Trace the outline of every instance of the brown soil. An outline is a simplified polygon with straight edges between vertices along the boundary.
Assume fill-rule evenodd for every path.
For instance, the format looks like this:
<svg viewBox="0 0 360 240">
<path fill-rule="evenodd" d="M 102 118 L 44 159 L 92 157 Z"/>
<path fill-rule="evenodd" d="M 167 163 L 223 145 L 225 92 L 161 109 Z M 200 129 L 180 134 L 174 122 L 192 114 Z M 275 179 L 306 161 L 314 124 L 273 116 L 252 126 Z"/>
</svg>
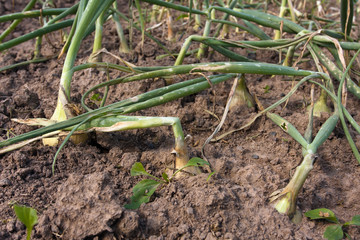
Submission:
<svg viewBox="0 0 360 240">
<path fill-rule="evenodd" d="M 321 239 L 328 222 L 310 221 L 304 216 L 300 224 L 295 225 L 285 216 L 280 215 L 269 203 L 269 195 L 276 190 L 285 187 L 302 158 L 300 145 L 265 117 L 261 117 L 247 130 L 234 133 L 221 141 L 207 145 L 204 152 L 217 173 L 206 182 L 207 173 L 174 181 L 156 192 L 150 203 L 144 204 L 137 210 L 126 210 L 123 206 L 130 201 L 133 186 L 142 178 L 129 176 L 132 164 L 139 160 L 152 175 L 160 176 L 175 159 L 171 154 L 174 139 L 171 128 L 166 127 L 110 133 L 94 134 L 87 143 L 76 145 L 69 142 L 59 155 L 54 177 L 51 172 L 51 163 L 57 148 L 44 146 L 38 141 L 20 149 L 0 156 L 0 239 L 24 239 L 25 227 L 17 220 L 10 204 L 15 202 L 33 207 L 38 211 L 39 221 L 33 232 L 32 239 Z M 354 214 L 360 214 L 360 170 L 339 124 L 334 132 L 318 151 L 318 158 L 312 171 L 299 195 L 298 208 L 303 213 L 308 210 L 323 207 L 333 210 L 341 221 L 349 221 Z M 64 57 L 0 73 L 0 140 L 6 139 L 10 129 L 12 134 L 21 134 L 35 128 L 11 122 L 11 118 L 51 117 L 56 101 L 56 96 Z M 205 110 L 210 111 L 221 117 L 232 82 L 229 81 L 215 86 L 214 91 L 210 90 L 150 109 L 140 111 L 135 115 L 160 116 L 175 116 L 180 118 L 185 134 L 194 137 L 188 144 L 191 156 L 200 156 L 201 146 L 219 122 Z M 111 52 L 138 66 L 171 65 L 175 62 L 169 57 L 157 61 L 155 57 L 165 53 L 149 40 L 145 41 L 144 51 L 136 44 L 140 42 L 140 33 L 135 31 L 132 55 L 119 54 L 116 31 L 112 23 L 107 23 L 105 30 L 104 47 Z M 257 95 L 262 103 L 267 106 L 278 100 L 291 89 L 292 82 L 270 76 L 248 75 L 247 80 L 250 92 Z M 283 116 L 303 132 L 307 123 L 305 102 L 309 100 L 310 85 L 304 85 L 290 100 L 285 109 L 278 108 L 275 112 Z M 145 81 L 119 85 L 111 89 L 108 103 L 131 97 L 149 90 L 165 86 L 164 79 L 149 79 Z M 72 85 L 72 100 L 78 104 L 81 96 L 89 87 L 106 80 L 106 73 L 97 71 L 83 71 L 75 74 Z M 1 67 L 31 58 L 34 41 L 29 41 L 3 53 L 0 57 Z M 241 107 L 230 112 L 221 132 L 240 127 L 254 115 L 255 110 Z M 53 47 L 45 40 L 41 54 L 48 56 L 58 51 L 61 45 L 58 35 L 54 34 L 49 37 Z M 88 36 L 82 45 L 76 64 L 86 62 L 91 51 L 92 36 Z M 37 27 L 37 20 L 24 21 L 8 39 L 21 35 Z M 355 119 L 360 122 L 359 101 L 350 95 L 347 107 Z M 276 63 L 278 57 L 275 52 L 256 52 L 256 60 Z M 15 12 L 10 1 L 0 0 L 1 14 Z M 169 50 L 178 52 L 184 38 L 175 43 L 164 41 Z M 347 232 L 355 239 L 359 239 L 360 228 L 349 227 Z M 216 54 L 201 61 L 227 61 Z M 326 119 L 324 116 L 315 120 L 316 131 Z M 161 39 L 162 28 L 154 30 L 153 34 Z M 104 61 L 113 62 L 118 61 L 108 56 L 104 56 Z M 186 63 L 195 62 L 195 57 L 186 57 Z M 111 78 L 119 77 L 121 73 L 111 72 Z M 18 4 L 15 11 L 23 10 L 24 4 Z M 360 137 L 355 136 L 356 145 L 360 148 Z M 123 10 L 127 11 L 127 1 L 122 1 Z M 309 63 L 301 66 L 308 69 L 315 64 Z M 1 23 L 0 28 L 5 29 L 9 23 Z M 267 86 L 272 88 L 266 93 L 263 89 Z M 243 38 L 234 33 L 234 38 Z M 189 30 L 186 34 L 195 34 Z M 62 2 L 58 7 L 65 6 Z"/>
</svg>

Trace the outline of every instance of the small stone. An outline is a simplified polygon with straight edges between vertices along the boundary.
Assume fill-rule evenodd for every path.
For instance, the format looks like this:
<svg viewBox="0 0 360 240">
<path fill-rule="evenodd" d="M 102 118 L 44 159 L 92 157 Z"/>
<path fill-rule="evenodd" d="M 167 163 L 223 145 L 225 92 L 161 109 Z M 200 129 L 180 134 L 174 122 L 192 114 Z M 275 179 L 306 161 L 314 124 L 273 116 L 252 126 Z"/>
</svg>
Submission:
<svg viewBox="0 0 360 240">
<path fill-rule="evenodd" d="M 272 160 L 269 162 L 273 165 L 276 165 L 280 163 L 280 159 L 277 158 Z"/>
<path fill-rule="evenodd" d="M 5 178 L 6 179 L 0 179 L 0 187 L 4 187 L 9 186 L 11 185 L 11 181 Z"/>
<path fill-rule="evenodd" d="M 137 154 L 133 154 L 129 152 L 130 153 L 124 153 L 121 158 L 120 166 L 125 169 L 131 169 L 131 168 L 135 162 L 137 162 L 139 159 L 139 155 Z"/>
<path fill-rule="evenodd" d="M 135 212 L 129 211 L 125 211 L 124 214 L 120 220 L 115 225 L 115 234 L 119 239 L 122 235 L 122 237 L 129 238 L 136 237 L 140 224 L 139 219 L 139 215 Z"/>
<path fill-rule="evenodd" d="M 205 239 L 208 240 L 215 240 L 218 239 L 214 236 L 213 235 L 211 232 L 207 232 L 209 233 L 207 234 Z"/>
<path fill-rule="evenodd" d="M 48 178 L 52 176 L 52 173 L 50 169 L 47 169 L 45 173 L 45 177 Z"/>
<path fill-rule="evenodd" d="M 154 202 L 151 204 L 154 211 L 157 211 L 158 210 L 160 206 L 158 202 Z"/>
<path fill-rule="evenodd" d="M 270 136 L 276 136 L 278 134 L 275 132 L 270 132 L 270 134 L 269 132 Z"/>
<path fill-rule="evenodd" d="M 237 239 L 236 235 L 235 237 L 233 233 L 226 233 L 224 236 L 224 240 L 236 240 Z"/>
<path fill-rule="evenodd" d="M 34 109 L 38 107 L 40 103 L 38 95 L 34 92 L 32 92 L 24 87 L 25 88 L 22 88 L 17 92 L 13 98 L 15 105 L 19 107 L 23 107 L 27 106 L 31 108 L 29 109 Z"/>
<path fill-rule="evenodd" d="M 153 235 L 149 237 L 148 240 L 158 240 L 159 238 L 155 235 Z"/>
<path fill-rule="evenodd" d="M 9 121 L 9 118 L 4 114 L 0 113 L 0 122 L 5 123 Z"/>
<path fill-rule="evenodd" d="M 252 157 L 254 159 L 259 159 L 259 156 L 255 154 L 253 154 Z"/>
<path fill-rule="evenodd" d="M 177 229 L 177 232 L 181 235 L 182 235 L 188 232 L 189 230 L 189 226 L 185 224 L 180 225 Z"/>
<path fill-rule="evenodd" d="M 256 60 L 256 52 L 249 52 L 247 57 L 250 59 L 255 60 Z"/>
<path fill-rule="evenodd" d="M 26 228 L 24 224 L 20 221 L 16 221 L 16 230 L 25 230 Z"/>
<path fill-rule="evenodd" d="M 15 231 L 15 223 L 17 222 L 13 221 L 9 221 L 6 225 L 6 230 L 10 233 Z"/>
<path fill-rule="evenodd" d="M 194 214 L 194 209 L 190 207 L 189 206 L 186 210 L 187 214 L 192 215 Z"/>
</svg>

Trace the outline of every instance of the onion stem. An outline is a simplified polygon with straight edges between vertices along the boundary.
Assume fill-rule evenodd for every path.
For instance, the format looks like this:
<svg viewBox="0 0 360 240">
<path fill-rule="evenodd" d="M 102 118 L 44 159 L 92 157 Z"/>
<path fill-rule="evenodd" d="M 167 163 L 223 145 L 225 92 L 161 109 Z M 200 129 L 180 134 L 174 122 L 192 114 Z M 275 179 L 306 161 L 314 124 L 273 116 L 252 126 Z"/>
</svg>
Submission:
<svg viewBox="0 0 360 240">
<path fill-rule="evenodd" d="M 325 90 L 321 90 L 321 92 L 318 100 L 315 102 L 313 110 L 313 115 L 317 117 L 321 117 L 321 113 L 331 113 L 331 111 L 329 107 L 327 105 L 327 94 Z"/>
<path fill-rule="evenodd" d="M 243 74 L 242 74 L 236 87 L 234 95 L 230 104 L 229 107 L 230 110 L 237 106 L 241 106 L 245 105 L 249 108 L 251 108 L 255 106 L 255 101 L 251 94 L 250 94 L 248 89 L 246 85 L 245 75 Z"/>
<path fill-rule="evenodd" d="M 315 154 L 306 154 L 300 166 L 297 167 L 294 175 L 289 183 L 280 193 L 276 192 L 272 194 L 270 201 L 276 201 L 274 206 L 278 212 L 288 215 L 292 217 L 295 214 L 297 197 L 304 183 L 310 172 L 313 168 L 313 164 L 315 159 Z"/>
</svg>

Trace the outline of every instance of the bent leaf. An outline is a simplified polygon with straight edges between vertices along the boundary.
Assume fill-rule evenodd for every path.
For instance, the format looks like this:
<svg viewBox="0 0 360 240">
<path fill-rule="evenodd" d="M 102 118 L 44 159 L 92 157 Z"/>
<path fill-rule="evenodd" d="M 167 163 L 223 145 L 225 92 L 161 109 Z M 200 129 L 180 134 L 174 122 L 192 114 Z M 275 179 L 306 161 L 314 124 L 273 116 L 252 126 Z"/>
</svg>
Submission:
<svg viewBox="0 0 360 240">
<path fill-rule="evenodd" d="M 318 208 L 320 209 L 316 209 L 308 211 L 305 214 L 306 217 L 308 217 L 313 220 L 316 219 L 322 219 L 335 223 L 339 223 L 338 219 L 337 218 L 334 213 L 330 210 L 325 208 Z"/>
<path fill-rule="evenodd" d="M 145 179 L 136 184 L 133 189 L 133 197 L 132 195 L 130 204 L 126 204 L 124 207 L 127 209 L 136 209 L 140 207 L 142 203 L 146 203 L 150 201 L 150 198 L 156 190 L 158 186 L 162 184 L 163 183 L 150 179 Z"/>
<path fill-rule="evenodd" d="M 206 181 L 209 181 L 211 177 L 212 176 L 217 172 L 214 171 L 210 173 L 207 178 Z"/>
</svg>

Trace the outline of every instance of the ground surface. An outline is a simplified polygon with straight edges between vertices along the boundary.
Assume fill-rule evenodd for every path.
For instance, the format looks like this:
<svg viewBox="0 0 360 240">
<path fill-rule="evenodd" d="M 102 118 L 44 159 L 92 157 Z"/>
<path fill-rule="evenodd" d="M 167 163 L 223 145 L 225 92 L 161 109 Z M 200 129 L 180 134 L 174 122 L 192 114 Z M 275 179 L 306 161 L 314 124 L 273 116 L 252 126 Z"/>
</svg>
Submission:
<svg viewBox="0 0 360 240">
<path fill-rule="evenodd" d="M 221 141 L 207 145 L 204 152 L 217 173 L 206 182 L 207 173 L 175 181 L 157 191 L 150 203 L 143 205 L 137 210 L 127 210 L 122 207 L 129 202 L 133 186 L 142 178 L 129 176 L 132 163 L 140 161 L 148 171 L 157 176 L 173 163 L 174 157 L 171 153 L 174 141 L 171 128 L 167 127 L 92 135 L 89 142 L 78 145 L 68 143 L 59 156 L 54 177 L 51 173 L 52 159 L 58 147 L 43 146 L 40 142 L 33 143 L 18 150 L 0 156 L 0 239 L 24 239 L 25 229 L 17 219 L 9 204 L 15 202 L 33 207 L 38 211 L 39 221 L 33 232 L 33 239 L 242 239 L 322 239 L 322 233 L 329 223 L 311 221 L 304 217 L 299 225 L 292 224 L 288 218 L 277 213 L 269 203 L 269 194 L 286 186 L 296 167 L 302 160 L 300 146 L 267 118 L 261 117 L 248 129 L 232 134 Z M 341 221 L 347 221 L 355 214 L 360 214 L 360 170 L 339 124 L 334 132 L 318 151 L 319 157 L 299 196 L 298 207 L 302 213 L 311 209 L 325 207 L 333 210 Z M 51 117 L 56 101 L 56 96 L 64 57 L 0 73 L 0 140 L 5 139 L 10 128 L 15 135 L 36 129 L 11 122 L 11 118 Z M 180 118 L 185 134 L 194 137 L 188 143 L 191 156 L 200 156 L 201 146 L 220 121 L 204 110 L 210 111 L 221 117 L 232 82 L 228 81 L 196 95 L 135 113 L 136 115 L 159 116 L 175 116 Z M 149 40 L 145 40 L 144 50 L 139 46 L 140 34 L 135 32 L 132 55 L 118 54 L 118 40 L 113 23 L 108 23 L 105 28 L 104 48 L 138 66 L 171 65 L 175 62 L 169 57 L 156 61 L 155 56 L 165 53 Z M 257 95 L 262 103 L 267 106 L 278 100 L 291 89 L 292 83 L 268 76 L 248 75 L 247 80 L 250 92 Z M 307 123 L 305 102 L 309 100 L 310 86 L 303 86 L 290 100 L 285 109 L 279 108 L 275 110 L 303 132 Z M 127 98 L 165 85 L 164 79 L 149 79 L 141 82 L 119 85 L 111 89 L 108 103 Z M 106 73 L 93 70 L 76 73 L 72 85 L 72 100 L 78 103 L 81 96 L 88 87 L 106 80 Z M 0 61 L 2 66 L 30 59 L 34 42 L 29 41 L 1 54 Z M 255 114 L 256 110 L 241 107 L 230 112 L 221 132 L 240 127 Z M 61 44 L 57 35 L 50 35 L 52 46 L 44 40 L 43 55 L 49 56 L 59 51 Z M 91 51 L 92 40 L 91 36 L 84 41 L 76 64 L 86 62 Z M 35 29 L 38 23 L 34 20 L 22 23 L 10 37 L 15 37 Z M 260 61 L 277 63 L 278 53 L 270 52 L 250 54 Z M 348 111 L 360 122 L 359 101 L 350 96 L 348 104 Z M 22 10 L 23 4 L 16 5 L 15 11 L 10 1 L 1 0 L 0 4 L 1 14 Z M 164 41 L 169 49 L 177 53 L 180 48 L 183 38 L 175 43 Z M 350 227 L 347 232 L 356 240 L 360 235 L 360 228 Z M 315 120 L 315 129 L 319 128 L 326 119 L 325 115 Z M 215 55 L 201 61 L 225 61 L 223 57 Z M 154 35 L 160 38 L 163 32 L 161 28 L 154 30 Z M 106 55 L 104 61 L 120 63 Z M 186 63 L 196 62 L 195 57 L 187 57 Z M 127 14 L 127 0 L 120 7 Z M 122 75 L 117 72 L 111 72 L 111 79 Z M 310 70 L 312 62 L 301 66 Z M 360 148 L 360 136 L 354 139 Z M 243 38 L 247 36 L 234 34 L 234 38 Z M 4 30 L 7 24 L 1 24 L 0 28 Z M 266 86 L 270 87 L 270 91 L 265 91 Z M 196 33 L 190 30 L 186 34 Z"/>
</svg>

